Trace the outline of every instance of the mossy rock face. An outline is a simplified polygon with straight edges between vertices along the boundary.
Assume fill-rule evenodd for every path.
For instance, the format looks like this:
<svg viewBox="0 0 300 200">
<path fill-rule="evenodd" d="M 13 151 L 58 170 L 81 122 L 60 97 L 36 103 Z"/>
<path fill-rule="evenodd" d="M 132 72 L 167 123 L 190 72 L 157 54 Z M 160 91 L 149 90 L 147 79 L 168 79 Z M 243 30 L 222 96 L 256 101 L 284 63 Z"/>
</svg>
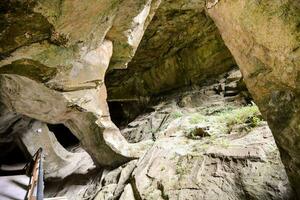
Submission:
<svg viewBox="0 0 300 200">
<path fill-rule="evenodd" d="M 199 0 L 197 1 L 163 1 L 157 10 L 152 20 L 147 28 L 140 44 L 127 69 L 123 70 L 114 70 L 109 72 L 106 77 L 108 89 L 109 98 L 114 99 L 158 95 L 164 92 L 191 84 L 198 84 L 213 78 L 218 75 L 227 71 L 236 64 L 218 32 L 217 28 L 209 17 L 204 13 L 204 1 Z"/>
<path fill-rule="evenodd" d="M 106 98 L 106 89 L 104 83 L 104 76 L 112 56 L 113 46 L 112 41 L 124 46 L 129 42 L 120 36 L 123 31 L 134 27 L 133 19 L 140 13 L 141 9 L 148 6 L 152 13 L 156 10 L 149 5 L 147 1 L 137 1 L 99 0 L 30 0 L 26 1 L 4 0 L 0 2 L 0 54 L 1 102 L 10 110 L 22 115 L 48 123 L 62 123 L 69 126 L 73 134 L 79 137 L 84 147 L 100 165 L 113 167 L 122 164 L 132 158 L 136 152 L 129 150 L 126 142 L 115 125 L 110 120 Z M 125 20 L 123 16 L 117 13 L 129 13 L 132 17 Z M 107 40 L 109 29 L 116 30 Z M 145 18 L 151 17 L 148 12 Z M 138 38 L 132 38 L 139 42 Z M 0 119 L 0 123 L 6 123 Z M 142 35 L 143 31 L 138 33 Z"/>
<path fill-rule="evenodd" d="M 252 96 L 259 107 L 264 117 L 268 122 L 281 153 L 281 157 L 286 168 L 290 180 L 300 198 L 300 148 L 299 144 L 300 138 L 300 129 L 299 125 L 300 121 L 300 94 L 299 96 L 300 86 L 299 82 L 300 64 L 300 10 L 299 1 L 288 0 L 280 1 L 249 1 L 238 0 L 234 1 L 220 1 L 214 6 L 207 11 L 218 27 L 223 38 L 236 60 L 244 76 L 245 82 Z"/>
<path fill-rule="evenodd" d="M 236 200 L 257 199 L 293 199 L 293 192 L 288 183 L 288 179 L 284 171 L 284 167 L 280 161 L 279 155 L 269 129 L 259 127 L 249 134 L 240 138 L 236 142 L 229 139 L 227 143 L 209 144 L 208 148 L 204 148 L 205 143 L 201 143 L 205 138 L 201 140 L 186 140 L 175 138 L 170 138 L 163 140 L 157 140 L 150 150 L 140 159 L 132 176 L 133 182 L 137 192 L 141 197 L 141 199 L 202 199 L 206 200 L 215 199 L 232 199 Z M 264 139 L 263 135 L 269 135 L 268 139 Z M 262 152 L 260 148 L 264 149 Z"/>
<path fill-rule="evenodd" d="M 14 74 L 27 77 L 27 78 L 40 82 L 46 82 L 48 81 L 56 75 L 57 69 L 55 68 L 48 67 L 36 61 L 28 59 L 23 59 L 15 61 L 8 65 L 6 65 L 0 68 L 0 74 Z"/>
<path fill-rule="evenodd" d="M 45 17 L 38 13 L 35 13 L 30 10 L 24 10 L 20 9 L 12 8 L 13 10 L 8 9 L 0 13 L 0 25 L 1 29 L 0 40 L 0 56 L 5 56 L 19 47 L 44 40 L 49 38 L 51 34 L 52 25 L 49 23 Z"/>
<path fill-rule="evenodd" d="M 46 102 L 51 101 L 45 107 L 50 110 L 55 110 L 58 101 L 66 103 L 61 108 L 71 107 L 78 108 L 75 115 L 71 117 L 74 125 L 73 133 L 81 134 L 85 146 L 100 164 L 116 166 L 128 160 L 127 143 L 109 118 L 106 101 L 106 87 L 102 84 L 107 66 L 128 64 L 128 69 L 123 71 L 111 71 L 106 77 L 110 98 L 121 99 L 160 95 L 173 89 L 192 84 L 201 84 L 228 70 L 235 64 L 235 59 L 242 70 L 246 84 L 265 118 L 269 123 L 281 152 L 282 157 L 291 181 L 300 195 L 300 143 L 300 83 L 299 79 L 300 53 L 300 14 L 299 1 L 292 0 L 272 1 L 247 1 L 243 0 L 227 1 L 216 1 L 205 9 L 205 0 L 188 0 L 160 1 L 142 1 L 130 0 L 126 1 L 108 0 L 30 0 L 26 1 L 4 0 L 0 3 L 0 72 L 2 81 L 18 89 L 25 96 L 8 96 L 13 94 L 8 92 L 6 99 L 6 106 L 11 106 L 9 100 L 18 102 L 19 113 L 27 116 L 32 111 L 40 112 L 32 117 L 43 121 L 39 107 L 32 103 L 41 98 Z M 62 113 L 55 123 L 61 123 L 68 120 L 69 114 Z M 34 92 L 36 98 L 32 102 L 28 101 L 31 97 L 29 92 Z M 49 82 L 61 90 L 56 92 L 54 87 L 47 87 Z M 48 93 L 60 98 L 46 99 Z M 114 148 L 115 139 L 122 141 Z M 222 37 L 230 50 L 225 46 Z M 106 142 L 107 137 L 112 141 Z M 25 84 L 32 84 L 32 88 Z M 47 120 L 53 120 L 52 116 Z"/>
</svg>

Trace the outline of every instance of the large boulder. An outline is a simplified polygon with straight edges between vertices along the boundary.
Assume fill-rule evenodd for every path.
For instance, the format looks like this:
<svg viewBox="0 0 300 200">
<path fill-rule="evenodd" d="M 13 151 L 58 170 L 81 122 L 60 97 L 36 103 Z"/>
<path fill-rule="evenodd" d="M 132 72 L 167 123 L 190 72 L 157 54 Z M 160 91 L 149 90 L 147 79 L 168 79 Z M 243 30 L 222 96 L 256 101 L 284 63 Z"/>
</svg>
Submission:
<svg viewBox="0 0 300 200">
<path fill-rule="evenodd" d="M 58 195 L 65 195 L 72 199 L 92 198 L 97 199 L 165 199 L 205 199 L 209 200 L 220 199 L 274 199 L 280 200 L 289 199 L 294 199 L 295 195 L 291 187 L 277 148 L 271 132 L 267 124 L 263 119 L 256 105 L 248 101 L 249 96 L 245 95 L 245 90 L 240 87 L 241 75 L 238 69 L 221 75 L 219 82 L 211 85 L 166 95 L 151 106 L 151 112 L 142 114 L 120 131 L 129 142 L 140 144 L 147 141 L 152 145 L 144 146 L 147 151 L 140 159 L 129 162 L 117 168 L 104 170 L 100 175 L 91 174 L 82 176 L 82 181 L 72 180 L 53 185 L 45 191 L 50 198 L 49 190 L 53 190 Z"/>
<path fill-rule="evenodd" d="M 108 87 L 109 101 L 122 101 L 120 102 L 144 100 L 142 98 L 160 94 L 180 87 L 202 83 L 215 78 L 216 76 L 225 72 L 232 68 L 235 64 L 235 62 L 226 46 L 224 44 L 216 27 L 211 19 L 204 12 L 205 4 L 203 0 L 197 0 L 193 1 L 187 0 L 180 0 L 170 1 L 166 0 L 161 2 L 152 20 L 149 24 L 135 54 L 129 63 L 127 69 L 119 70 L 109 70 L 106 77 L 107 88 Z"/>
<path fill-rule="evenodd" d="M 91 170 L 95 167 L 93 162 L 90 156 L 84 151 L 74 152 L 70 152 L 65 149 L 57 140 L 54 134 L 50 131 L 45 123 L 38 121 L 33 120 L 29 118 L 25 118 L 17 122 L 16 126 L 14 131 L 18 131 L 20 139 L 29 153 L 33 155 L 38 151 L 39 147 L 43 146 L 44 164 L 43 170 L 44 172 L 45 178 L 64 178 L 68 176 L 73 173 L 80 174 L 85 174 Z"/>
<path fill-rule="evenodd" d="M 178 138 L 159 140 L 156 143 L 138 163 L 136 168 L 133 173 L 133 179 L 131 183 L 136 193 L 137 199 L 157 199 L 161 200 L 168 199 L 196 200 L 200 199 L 207 200 L 222 199 L 226 200 L 257 199 L 288 199 L 292 198 L 292 193 L 291 189 L 288 185 L 288 180 L 278 154 L 274 154 L 274 148 L 275 144 L 269 129 L 265 127 L 261 127 L 252 131 L 248 135 L 235 140 L 229 141 L 224 147 L 221 141 L 216 141 L 209 148 L 205 144 L 209 144 L 206 139 L 195 141 Z"/>
<path fill-rule="evenodd" d="M 299 196 L 300 180 L 300 134 L 299 120 L 300 108 L 299 92 L 300 38 L 300 2 L 291 0 L 277 1 L 255 1 L 237 0 L 233 1 L 213 0 L 174 1 L 166 0 L 121 1 L 115 0 L 50 0 L 2 0 L 0 4 L 0 22 L 1 26 L 0 41 L 0 140 L 1 144 L 7 145 L 20 132 L 14 132 L 18 121 L 30 118 L 37 123 L 41 123 L 47 134 L 46 124 L 64 124 L 80 141 L 85 149 L 99 165 L 109 167 L 119 166 L 142 154 L 144 146 L 128 143 L 111 120 L 106 100 L 107 96 L 105 81 L 108 85 L 110 100 L 121 102 L 130 101 L 137 102 L 141 99 L 161 94 L 166 91 L 193 84 L 208 83 L 218 75 L 230 69 L 236 62 L 240 67 L 247 86 L 254 99 L 271 128 L 289 177 Z M 227 86 L 229 96 L 236 94 L 235 83 Z M 27 126 L 23 133 L 31 134 L 31 127 Z M 190 104 L 188 98 L 181 101 L 182 105 Z M 59 160 L 64 160 L 64 156 L 57 154 Z M 126 191 L 137 190 L 128 186 Z M 220 92 L 218 87 L 215 92 Z"/>
<path fill-rule="evenodd" d="M 300 98 L 299 94 L 300 88 L 299 78 L 300 54 L 300 31 L 299 27 L 300 21 L 300 2 L 292 0 L 276 1 L 267 0 L 265 1 L 248 1 L 244 0 L 228 1 L 208 1 L 207 8 L 207 12 L 212 18 L 219 29 L 225 43 L 230 50 L 241 70 L 248 88 L 264 117 L 268 122 L 272 131 L 277 144 L 281 153 L 281 157 L 291 182 L 300 197 L 300 129 L 299 125 L 300 121 Z"/>
<path fill-rule="evenodd" d="M 23 1 L 5 0 L 0 3 L 0 21 L 1 25 L 0 44 L 0 53 L 1 59 L 0 63 L 1 101 L 4 106 L 2 110 L 9 111 L 9 116 L 1 118 L 1 135 L 8 135 L 12 128 L 4 127 L 10 125 L 14 126 L 15 116 L 21 115 L 52 124 L 64 124 L 80 141 L 83 146 L 92 157 L 96 163 L 102 166 L 118 166 L 137 156 L 130 153 L 131 147 L 122 136 L 117 128 L 111 121 L 106 100 L 106 88 L 104 82 L 104 76 L 111 59 L 118 60 L 118 54 L 112 56 L 113 52 L 129 52 L 123 58 L 124 66 L 136 49 L 145 29 L 160 1 L 143 1 L 138 4 L 133 1 L 89 0 L 89 1 L 72 0 L 62 1 L 43 1 L 39 0 Z M 126 21 L 123 14 L 127 14 Z"/>
</svg>

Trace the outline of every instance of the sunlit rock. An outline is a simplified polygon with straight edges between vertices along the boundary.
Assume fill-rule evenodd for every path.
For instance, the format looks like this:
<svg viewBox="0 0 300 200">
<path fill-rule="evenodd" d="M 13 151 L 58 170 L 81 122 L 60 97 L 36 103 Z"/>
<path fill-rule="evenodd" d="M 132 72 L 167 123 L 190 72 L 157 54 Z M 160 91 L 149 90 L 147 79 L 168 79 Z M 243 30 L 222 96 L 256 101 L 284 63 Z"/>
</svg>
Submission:
<svg viewBox="0 0 300 200">
<path fill-rule="evenodd" d="M 220 1 L 213 7 L 208 9 L 208 13 L 212 18 L 220 31 L 225 43 L 230 50 L 241 70 L 248 88 L 264 117 L 268 122 L 280 151 L 282 160 L 285 165 L 289 178 L 300 196 L 300 148 L 299 144 L 300 138 L 299 119 L 299 93 L 300 39 L 299 22 L 300 24 L 300 12 L 299 1 L 247 1 L 239 0 L 232 2 Z"/>
</svg>

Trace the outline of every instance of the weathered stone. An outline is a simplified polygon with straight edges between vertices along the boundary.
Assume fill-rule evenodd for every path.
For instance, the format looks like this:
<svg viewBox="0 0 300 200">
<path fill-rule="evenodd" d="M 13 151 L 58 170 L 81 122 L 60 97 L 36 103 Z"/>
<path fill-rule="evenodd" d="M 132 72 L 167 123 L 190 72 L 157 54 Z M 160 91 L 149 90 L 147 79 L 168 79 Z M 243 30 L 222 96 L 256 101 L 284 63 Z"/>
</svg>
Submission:
<svg viewBox="0 0 300 200">
<path fill-rule="evenodd" d="M 300 39 L 299 22 L 300 24 L 300 6 L 299 1 L 286 0 L 284 1 L 250 1 L 238 0 L 236 1 L 219 1 L 214 7 L 207 9 L 208 13 L 215 22 L 226 44 L 235 58 L 241 70 L 248 88 L 264 117 L 268 122 L 272 131 L 277 144 L 281 153 L 281 157 L 285 166 L 291 182 L 299 197 L 300 194 L 300 159 L 299 155 L 300 149 L 299 143 L 300 139 L 299 120 L 299 93 Z"/>
<path fill-rule="evenodd" d="M 40 14 L 32 11 L 33 4 L 35 3 L 31 2 L 19 1 L 20 2 L 5 0 L 1 2 L 0 7 L 1 12 L 0 17 L 1 30 L 0 39 L 0 57 L 4 57 L 9 55 L 13 51 L 20 47 L 33 43 L 42 41 L 50 38 L 50 34 L 52 29 L 52 25 L 48 22 L 47 18 Z"/>
<path fill-rule="evenodd" d="M 130 147 L 120 133 L 117 127 L 111 122 L 106 101 L 106 89 L 104 83 L 104 76 L 114 50 L 114 58 L 126 51 L 129 53 L 123 56 L 124 65 L 130 60 L 135 51 L 147 25 L 150 21 L 160 1 L 143 1 L 138 4 L 134 1 L 130 1 L 91 0 L 87 2 L 68 0 L 62 2 L 57 0 L 51 1 L 16 1 L 6 0 L 0 4 L 1 9 L 0 18 L 1 22 L 0 49 L 1 59 L 0 63 L 1 85 L 1 101 L 12 113 L 21 114 L 45 122 L 55 124 L 62 123 L 70 129 L 72 133 L 78 137 L 84 147 L 98 164 L 104 166 L 117 166 L 137 156 L 140 152 Z M 126 12 L 130 17 L 123 19 Z M 122 51 L 124 45 L 129 47 Z"/>
<path fill-rule="evenodd" d="M 135 200 L 134 193 L 131 185 L 129 184 L 127 184 L 124 189 L 124 191 L 121 196 L 120 199 L 121 200 Z"/>
<path fill-rule="evenodd" d="M 169 138 L 158 140 L 155 145 L 144 157 L 140 159 L 133 174 L 134 180 L 134 190 L 141 199 L 228 199 L 289 199 L 294 197 L 291 189 L 288 185 L 288 180 L 283 167 L 279 159 L 279 154 L 274 154 L 275 143 L 271 136 L 270 130 L 266 127 L 261 127 L 255 129 L 246 136 L 230 141 L 225 148 L 215 144 L 214 148 L 206 149 L 204 146 L 205 141 L 195 141 L 176 138 L 173 139 Z M 248 146 L 261 147 L 261 153 L 252 152 Z M 263 139 L 263 133 L 268 136 Z"/>
<path fill-rule="evenodd" d="M 247 86 L 270 126 L 280 150 L 282 159 L 294 188 L 300 193 L 299 120 L 299 71 L 300 59 L 299 42 L 300 6 L 299 1 L 287 0 L 280 1 L 210 0 L 144 0 L 140 1 L 96 0 L 33 0 L 27 1 L 3 0 L 0 4 L 0 137 L 1 147 L 10 145 L 16 136 L 21 136 L 31 154 L 38 148 L 30 142 L 42 143 L 49 155 L 45 160 L 47 177 L 66 177 L 62 170 L 71 168 L 68 172 L 85 172 L 77 159 L 66 159 L 75 156 L 61 148 L 45 124 L 64 124 L 78 139 L 97 164 L 107 167 L 117 167 L 139 156 L 156 141 L 154 147 L 138 162 L 133 181 L 128 184 L 134 165 L 129 164 L 116 169 L 101 189 L 95 186 L 99 199 L 116 198 L 150 198 L 211 199 L 215 198 L 230 199 L 282 199 L 290 197 L 290 189 L 278 157 L 269 149 L 274 149 L 274 141 L 270 147 L 265 143 L 268 139 L 259 137 L 263 142 L 260 146 L 255 138 L 245 134 L 260 124 L 261 116 L 255 106 L 238 107 L 251 102 L 241 90 L 245 88 L 238 72 L 222 78 L 219 82 L 194 94 L 183 94 L 167 104 L 151 108 L 151 114 L 144 115 L 132 122 L 123 132 L 127 139 L 138 144 L 129 144 L 111 121 L 106 101 L 107 95 L 105 81 L 108 87 L 110 101 L 117 102 L 124 108 L 123 102 L 128 102 L 126 112 L 136 106 L 133 117 L 148 103 L 150 98 L 172 90 L 195 84 L 209 84 L 218 79 L 218 75 L 231 69 L 237 63 L 241 69 Z M 33 126 L 25 125 L 21 134 L 18 128 L 25 119 L 33 122 Z M 41 127 L 43 137 L 33 137 L 36 127 Z M 57 145 L 62 154 L 55 152 L 52 145 Z M 160 166 L 168 167 L 165 174 L 161 171 Z M 211 145 L 209 149 L 204 148 L 205 143 Z M 46 138 L 50 138 L 51 145 L 46 142 Z M 246 145 L 239 146 L 236 141 Z M 121 194 L 127 184 L 125 192 Z"/>
<path fill-rule="evenodd" d="M 122 194 L 126 185 L 129 181 L 130 178 L 133 171 L 136 166 L 136 160 L 134 160 L 107 173 L 104 173 L 103 176 L 102 183 L 102 187 L 99 191 L 95 197 L 95 199 L 105 199 L 114 200 L 119 199 L 121 195 L 122 195 L 124 199 L 124 195 L 130 195 L 130 194 L 130 190 L 125 192 L 129 194 Z M 125 190 L 129 190 L 128 188 Z"/>
<path fill-rule="evenodd" d="M 20 121 L 15 125 L 15 129 L 18 128 L 18 130 L 13 130 L 20 132 L 19 135 L 20 139 L 25 146 L 28 152 L 33 156 L 41 146 L 43 149 L 43 154 L 44 168 L 45 178 L 63 178 L 73 173 L 78 174 L 86 174 L 91 169 L 95 168 L 94 164 L 92 160 L 89 155 L 85 152 L 72 153 L 67 151 L 57 140 L 52 132 L 48 130 L 48 128 L 46 124 L 38 121 L 34 121 L 29 119 L 24 120 Z"/>
<path fill-rule="evenodd" d="M 114 192 L 114 199 L 118 199 L 121 195 L 124 190 L 126 183 L 128 183 L 132 173 L 136 166 L 137 161 L 135 160 L 130 162 L 122 169 L 120 176 L 117 187 L 116 188 Z"/>
<path fill-rule="evenodd" d="M 14 137 L 12 133 L 11 135 L 11 130 L 9 130 L 14 123 L 21 119 L 21 116 L 15 113 L 10 112 L 1 102 L 0 104 L 0 112 L 1 110 L 0 117 L 0 122 L 1 120 L 0 127 L 0 144 L 5 143 L 11 143 L 14 139 Z"/>
<path fill-rule="evenodd" d="M 117 186 L 117 184 L 110 184 L 108 185 L 107 185 L 102 188 L 101 189 L 95 197 L 94 200 L 107 200 L 113 198 L 113 194 Z"/>
<path fill-rule="evenodd" d="M 104 136 L 107 132 L 111 133 L 106 137 L 110 142 L 109 137 L 111 136 L 115 138 L 112 134 L 114 130 L 118 132 L 118 129 L 109 120 L 104 117 L 100 120 L 98 119 L 98 115 L 92 113 L 91 111 L 79 109 L 80 107 L 75 104 L 70 104 L 64 96 L 63 94 L 49 89 L 29 79 L 20 76 L 12 75 L 1 75 L 1 87 L 2 91 L 1 95 L 8 107 L 18 113 L 23 114 L 36 119 L 50 123 L 63 123 L 80 139 L 82 143 L 92 155 L 95 160 L 99 160 L 99 163 L 103 165 L 112 165 L 116 164 L 114 160 L 108 157 L 112 156 L 118 161 L 118 155 L 111 149 L 110 151 L 108 146 L 104 146 L 104 152 L 99 152 L 99 147 L 101 147 L 101 140 L 104 142 Z M 107 127 L 106 132 L 102 135 L 95 135 L 95 131 L 98 129 L 98 133 L 102 133 L 102 128 L 96 124 L 102 123 Z M 116 144 L 118 145 L 120 141 L 116 140 L 109 144 L 111 145 Z M 121 156 L 119 161 L 122 163 L 127 159 Z M 97 142 L 97 137 L 103 138 Z M 103 153 L 108 150 L 108 154 Z M 96 94 L 100 91 L 96 90 Z M 32 88 L 36 88 L 33 91 Z M 82 94 L 80 98 L 83 98 Z M 112 154 L 110 155 L 109 150 Z M 82 135 L 83 133 L 86 137 Z"/>
<path fill-rule="evenodd" d="M 115 100 L 140 98 L 146 96 L 158 95 L 158 94 L 187 85 L 205 82 L 209 78 L 213 78 L 218 75 L 229 70 L 235 63 L 229 51 L 224 45 L 216 27 L 211 20 L 204 12 L 204 0 L 188 1 L 189 0 L 177 1 L 162 1 L 153 18 L 146 30 L 139 46 L 127 69 L 123 70 L 113 70 L 108 73 L 106 79 L 108 86 L 109 99 Z"/>
<path fill-rule="evenodd" d="M 45 198 L 56 197 L 63 197 L 63 196 L 70 200 L 71 199 L 73 200 L 92 199 L 102 187 L 101 184 L 102 171 L 98 171 L 94 170 L 95 171 L 92 171 L 87 174 L 74 174 L 69 176 L 62 180 L 54 181 L 51 182 L 50 180 L 45 183 L 44 194 L 45 192 Z"/>
<path fill-rule="evenodd" d="M 114 44 L 113 55 L 110 64 L 110 69 L 122 69 L 127 68 L 128 62 L 130 62 L 136 51 L 138 47 L 146 29 L 154 14 L 157 8 L 160 4 L 161 0 L 143 0 L 138 3 L 134 0 L 128 0 L 121 3 L 120 6 L 123 9 L 119 9 L 114 20 L 114 25 L 110 29 L 107 34 L 107 38 L 114 38 Z M 124 7 L 128 7 L 128 9 L 124 9 Z"/>
<path fill-rule="evenodd" d="M 111 184 L 117 184 L 119 180 L 120 174 L 122 170 L 122 167 L 121 166 L 113 170 L 104 170 L 102 177 L 103 177 L 103 180 L 101 181 L 103 186 Z"/>
<path fill-rule="evenodd" d="M 181 93 L 176 92 L 167 96 L 152 107 L 152 112 L 141 115 L 127 126 L 130 132 L 122 131 L 125 136 L 133 143 L 135 139 L 139 139 L 138 144 L 154 140 L 153 145 L 138 161 L 132 161 L 113 170 L 105 170 L 99 183 L 100 187 L 96 189 L 90 188 L 89 190 L 98 191 L 99 198 L 115 199 L 218 199 L 293 199 L 294 194 L 290 186 L 283 166 L 279 158 L 279 153 L 266 122 L 263 122 L 256 105 L 251 106 L 238 101 L 228 102 L 224 96 L 213 92 L 218 84 L 236 81 L 236 77 L 227 81 L 228 73 L 220 77 L 219 83 Z M 193 130 L 200 129 L 210 134 L 203 137 L 193 134 Z M 186 104 L 178 105 L 181 97 L 187 99 Z"/>
<path fill-rule="evenodd" d="M 122 131 L 127 139 L 137 138 L 145 140 L 151 140 L 154 134 L 155 138 L 154 146 L 138 161 L 131 183 L 134 192 L 135 198 L 140 199 L 255 199 L 294 199 L 294 194 L 291 188 L 270 130 L 262 119 L 257 107 L 244 104 L 244 100 L 227 102 L 227 97 L 212 92 L 217 84 L 207 87 L 203 87 L 199 90 L 186 91 L 182 94 L 177 92 L 167 96 L 153 107 L 153 111 L 139 116 Z M 203 138 L 193 132 L 200 128 L 210 134 Z M 240 78 L 233 78 L 229 76 L 228 80 L 222 78 L 218 84 L 236 81 Z M 186 104 L 178 106 L 178 97 L 186 97 Z M 165 116 L 169 116 L 168 120 L 164 120 Z M 163 126 L 159 125 L 164 121 Z"/>
</svg>

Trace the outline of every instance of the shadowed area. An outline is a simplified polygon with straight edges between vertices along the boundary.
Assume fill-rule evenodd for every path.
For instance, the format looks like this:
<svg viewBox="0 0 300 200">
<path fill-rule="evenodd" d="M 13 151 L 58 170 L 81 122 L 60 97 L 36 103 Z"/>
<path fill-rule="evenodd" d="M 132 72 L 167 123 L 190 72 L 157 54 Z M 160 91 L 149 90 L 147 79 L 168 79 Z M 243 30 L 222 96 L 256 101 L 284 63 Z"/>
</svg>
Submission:
<svg viewBox="0 0 300 200">
<path fill-rule="evenodd" d="M 1 187 L 0 195 L 0 199 L 3 200 L 23 200 L 26 194 L 27 188 L 29 181 L 29 177 L 28 177 L 25 175 L 18 175 L 18 176 L 0 177 L 0 189 Z"/>
</svg>

